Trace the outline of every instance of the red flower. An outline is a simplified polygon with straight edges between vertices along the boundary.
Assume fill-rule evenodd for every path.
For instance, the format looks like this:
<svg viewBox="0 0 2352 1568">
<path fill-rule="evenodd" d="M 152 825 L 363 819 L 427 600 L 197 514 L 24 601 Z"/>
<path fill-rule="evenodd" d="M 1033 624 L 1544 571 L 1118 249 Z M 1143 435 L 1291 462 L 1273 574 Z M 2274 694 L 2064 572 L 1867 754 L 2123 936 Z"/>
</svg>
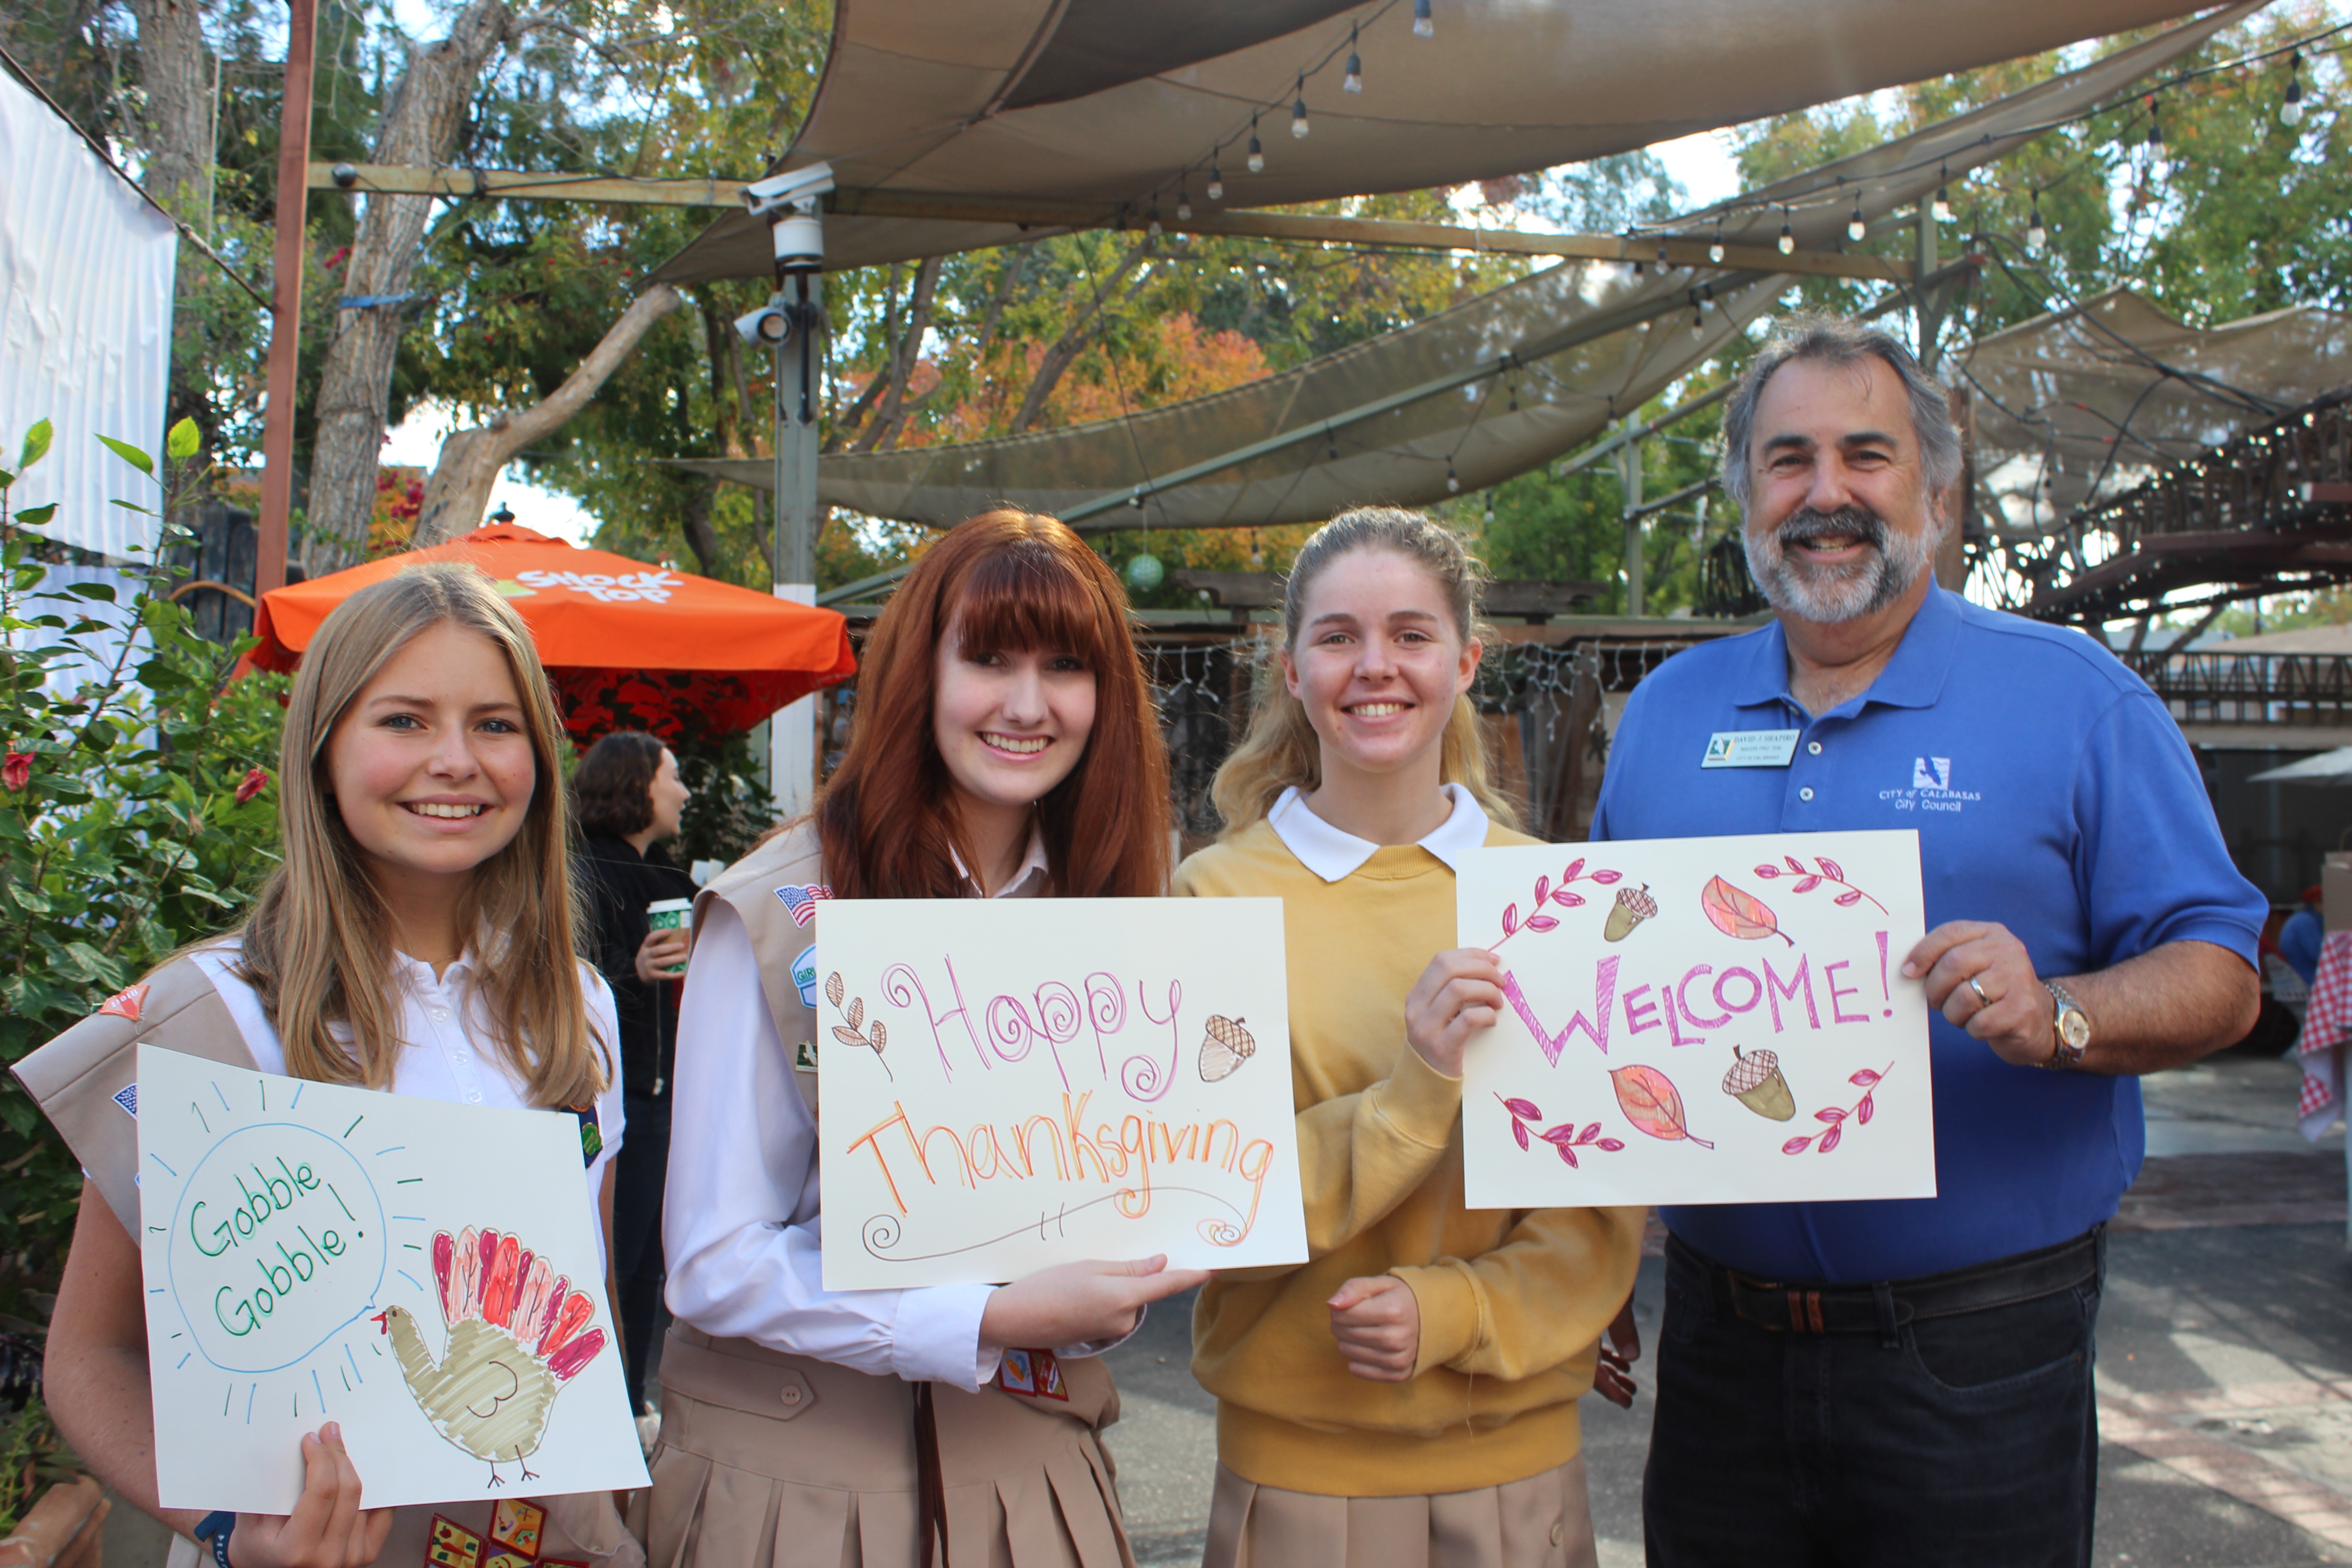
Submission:
<svg viewBox="0 0 2352 1568">
<path fill-rule="evenodd" d="M 261 768 L 254 767 L 247 773 L 236 786 L 235 795 L 237 804 L 242 805 L 249 801 L 267 788 L 270 782 L 270 775 Z"/>
<path fill-rule="evenodd" d="M 12 791 L 21 791 L 28 785 L 34 759 L 30 753 L 9 751 L 0 764 L 0 784 Z"/>
</svg>

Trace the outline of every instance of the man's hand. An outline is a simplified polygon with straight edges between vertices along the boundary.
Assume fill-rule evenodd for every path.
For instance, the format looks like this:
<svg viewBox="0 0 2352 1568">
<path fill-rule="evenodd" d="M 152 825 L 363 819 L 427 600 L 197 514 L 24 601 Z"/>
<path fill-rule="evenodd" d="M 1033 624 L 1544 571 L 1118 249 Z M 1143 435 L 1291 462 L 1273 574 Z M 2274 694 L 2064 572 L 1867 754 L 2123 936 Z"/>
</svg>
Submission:
<svg viewBox="0 0 2352 1568">
<path fill-rule="evenodd" d="M 1370 1380 L 1401 1383 L 1411 1379 L 1417 1360 L 1420 1325 L 1417 1302 L 1408 1284 L 1393 1275 L 1350 1279 L 1328 1300 L 1333 1334 L 1352 1374 Z"/>
<path fill-rule="evenodd" d="M 635 973 L 641 980 L 652 984 L 678 978 L 677 969 L 687 962 L 689 934 L 680 928 L 651 930 L 634 958 Z"/>
<path fill-rule="evenodd" d="M 1463 1053 L 1472 1034 L 1494 1026 L 1505 1000 L 1502 989 L 1503 973 L 1490 952 L 1472 947 L 1437 952 L 1408 994 L 1405 1009 L 1406 1034 L 1412 1049 L 1434 1070 L 1449 1078 L 1461 1077 Z"/>
<path fill-rule="evenodd" d="M 1638 1387 L 1633 1376 L 1632 1363 L 1641 1356 L 1641 1343 L 1634 1320 L 1633 1297 L 1631 1293 L 1600 1340 L 1594 1378 L 1594 1390 L 1622 1408 L 1631 1409 Z"/>
<path fill-rule="evenodd" d="M 1906 956 L 1901 972 L 1906 978 L 1925 977 L 1926 1000 L 1953 1024 L 1987 1044 L 2003 1061 L 2038 1068 L 2051 1061 L 2056 1053 L 2053 1001 L 2037 975 L 2023 943 L 2002 925 L 1990 922 L 1955 921 L 1936 927 Z"/>
<path fill-rule="evenodd" d="M 232 1568 L 366 1568 L 381 1552 L 393 1521 L 392 1509 L 362 1510 L 361 1481 L 346 1450 L 338 1424 L 330 1422 L 316 1434 L 304 1434 L 300 1445 L 305 1468 L 305 1487 L 289 1516 L 241 1514 L 228 1540 Z"/>
</svg>

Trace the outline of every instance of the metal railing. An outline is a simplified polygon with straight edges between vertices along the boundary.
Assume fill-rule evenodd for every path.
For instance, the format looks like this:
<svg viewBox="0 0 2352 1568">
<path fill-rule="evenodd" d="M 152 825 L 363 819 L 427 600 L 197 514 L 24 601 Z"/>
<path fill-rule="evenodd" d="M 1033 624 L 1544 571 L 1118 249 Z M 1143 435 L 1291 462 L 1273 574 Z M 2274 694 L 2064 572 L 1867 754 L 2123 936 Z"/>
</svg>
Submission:
<svg viewBox="0 0 2352 1568">
<path fill-rule="evenodd" d="M 2199 652 L 2170 655 L 2146 651 L 2119 655 L 2170 708 L 2177 719 L 2191 721 L 2242 723 L 2329 724 L 2352 722 L 2352 657 L 2335 655 L 2279 655 Z"/>
</svg>

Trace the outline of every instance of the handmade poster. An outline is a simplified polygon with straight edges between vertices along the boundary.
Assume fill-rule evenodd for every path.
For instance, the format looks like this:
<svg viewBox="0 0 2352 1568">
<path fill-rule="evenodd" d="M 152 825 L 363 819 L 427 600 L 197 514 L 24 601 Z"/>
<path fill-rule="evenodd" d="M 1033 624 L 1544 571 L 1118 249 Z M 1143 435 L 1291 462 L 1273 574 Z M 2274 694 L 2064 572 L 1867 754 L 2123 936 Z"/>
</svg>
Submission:
<svg viewBox="0 0 2352 1568">
<path fill-rule="evenodd" d="M 161 1500 L 167 1507 L 286 1514 L 301 1490 L 300 1436 L 338 1421 L 372 1507 L 474 1499 L 495 1488 L 520 1497 L 645 1486 L 648 1479 L 626 1398 L 583 1163 L 594 1127 L 573 1114 L 464 1106 L 253 1072 L 144 1045 L 130 1112 L 139 1119 L 142 1242 Z"/>
<path fill-rule="evenodd" d="M 1464 1117 L 1467 1200 L 1473 1207 L 1809 1201 L 1934 1196 L 1936 1185 L 1927 1012 L 1922 983 L 1900 977 L 1899 963 L 1925 932 L 1916 833 L 1890 831 L 1633 841 L 1478 849 L 1457 875 L 1459 942 L 1493 952 L 1506 973 L 1504 1016 L 1465 1056 Z"/>
<path fill-rule="evenodd" d="M 823 903 L 807 972 L 822 1038 L 807 1045 L 820 1061 L 824 1284 L 834 1290 L 1011 1279 L 1061 1262 L 1167 1255 L 1172 1267 L 1229 1268 L 1304 1262 L 1307 1253 L 1294 1126 L 1281 904 L 1277 899 L 833 900 Z"/>
</svg>

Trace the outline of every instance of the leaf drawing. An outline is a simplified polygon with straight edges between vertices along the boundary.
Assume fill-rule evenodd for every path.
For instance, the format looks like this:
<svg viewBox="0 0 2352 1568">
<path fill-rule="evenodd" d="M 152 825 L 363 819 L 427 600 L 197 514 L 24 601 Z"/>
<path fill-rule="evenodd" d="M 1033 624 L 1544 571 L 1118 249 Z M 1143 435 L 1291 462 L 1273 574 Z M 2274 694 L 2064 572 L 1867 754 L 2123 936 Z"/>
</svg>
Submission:
<svg viewBox="0 0 2352 1568">
<path fill-rule="evenodd" d="M 1551 896 L 1552 901 L 1560 907 L 1567 908 L 1574 908 L 1582 907 L 1586 900 L 1580 895 L 1562 889 L 1556 889 Z"/>
<path fill-rule="evenodd" d="M 1798 857 L 1784 855 L 1785 872 L 1780 866 L 1761 863 L 1753 868 L 1759 879 L 1772 880 L 1785 876 L 1798 879 L 1790 891 L 1799 894 L 1809 893 L 1827 882 L 1845 889 L 1832 900 L 1838 907 L 1849 908 L 1866 898 L 1885 913 L 1885 906 L 1863 890 L 1847 881 L 1839 864 L 1827 858 L 1815 858 L 1815 870 L 1808 870 Z"/>
<path fill-rule="evenodd" d="M 1621 1107 L 1637 1130 L 1664 1141 L 1685 1140 L 1712 1150 L 1713 1143 L 1695 1136 L 1689 1131 L 1680 1094 L 1665 1075 L 1649 1067 L 1637 1065 L 1612 1070 L 1610 1076 Z"/>
<path fill-rule="evenodd" d="M 1836 862 L 1826 858 L 1817 858 L 1817 863 L 1825 876 L 1830 879 L 1843 883 L 1845 880 L 1842 868 Z"/>
<path fill-rule="evenodd" d="M 836 1007 L 841 1005 L 845 993 L 844 982 L 839 973 L 835 972 L 828 976 L 825 983 L 824 989 L 827 999 Z"/>
<path fill-rule="evenodd" d="M 852 999 L 845 1010 L 845 1017 L 850 1026 L 854 1029 L 861 1027 L 864 1021 L 863 997 Z"/>
<path fill-rule="evenodd" d="M 1701 893 L 1702 908 L 1712 924 L 1727 934 L 1745 941 L 1777 935 L 1793 947 L 1793 940 L 1780 931 L 1773 912 L 1760 901 L 1717 876 L 1710 879 Z"/>
<path fill-rule="evenodd" d="M 1580 880 L 1605 886 L 1621 880 L 1621 873 L 1605 869 L 1585 874 L 1586 860 L 1581 857 L 1570 862 L 1556 885 L 1549 875 L 1539 875 L 1534 881 L 1528 913 L 1522 916 L 1520 904 L 1514 900 L 1500 913 L 1501 936 L 1487 951 L 1494 952 L 1521 931 L 1543 933 L 1558 930 L 1559 920 L 1542 912 L 1548 903 L 1564 909 L 1582 908 L 1588 901 L 1584 897 L 1570 889 L 1569 884 Z"/>
<path fill-rule="evenodd" d="M 866 1030 L 863 997 L 850 998 L 845 1012 L 847 1026 L 836 1025 L 831 1027 L 832 1037 L 841 1045 L 871 1049 L 874 1053 L 877 1063 L 884 1066 L 886 1075 L 895 1081 L 895 1075 L 883 1057 L 887 1043 L 887 1030 L 883 1020 L 877 1016 L 870 1023 L 870 1033 Z M 844 990 L 838 973 L 828 977 L 825 994 L 835 1006 L 840 1006 Z"/>
<path fill-rule="evenodd" d="M 1791 1155 L 1801 1153 L 1812 1146 L 1817 1153 L 1828 1153 L 1837 1147 L 1849 1125 L 1867 1125 L 1874 1113 L 1874 1089 L 1892 1068 L 1892 1063 L 1887 1069 L 1861 1069 L 1849 1076 L 1849 1083 L 1865 1089 L 1861 1099 L 1852 1109 L 1832 1106 L 1814 1112 L 1815 1121 L 1826 1124 L 1826 1130 L 1816 1134 L 1794 1138 L 1782 1144 L 1782 1153 Z"/>
<path fill-rule="evenodd" d="M 1513 1137 L 1523 1151 L 1532 1150 L 1532 1139 L 1539 1139 L 1553 1147 L 1563 1163 L 1573 1168 L 1581 1168 L 1574 1150 L 1589 1147 L 1611 1153 L 1621 1152 L 1626 1147 L 1622 1140 L 1601 1137 L 1601 1124 L 1596 1121 L 1580 1129 L 1572 1121 L 1534 1131 L 1531 1140 L 1530 1126 L 1541 1120 L 1541 1112 L 1531 1100 L 1496 1096 L 1510 1114 Z"/>
<path fill-rule="evenodd" d="M 1540 933 L 1551 931 L 1557 928 L 1559 921 L 1553 917 L 1539 914 L 1528 916 L 1525 925 L 1528 930 Z"/>
</svg>

